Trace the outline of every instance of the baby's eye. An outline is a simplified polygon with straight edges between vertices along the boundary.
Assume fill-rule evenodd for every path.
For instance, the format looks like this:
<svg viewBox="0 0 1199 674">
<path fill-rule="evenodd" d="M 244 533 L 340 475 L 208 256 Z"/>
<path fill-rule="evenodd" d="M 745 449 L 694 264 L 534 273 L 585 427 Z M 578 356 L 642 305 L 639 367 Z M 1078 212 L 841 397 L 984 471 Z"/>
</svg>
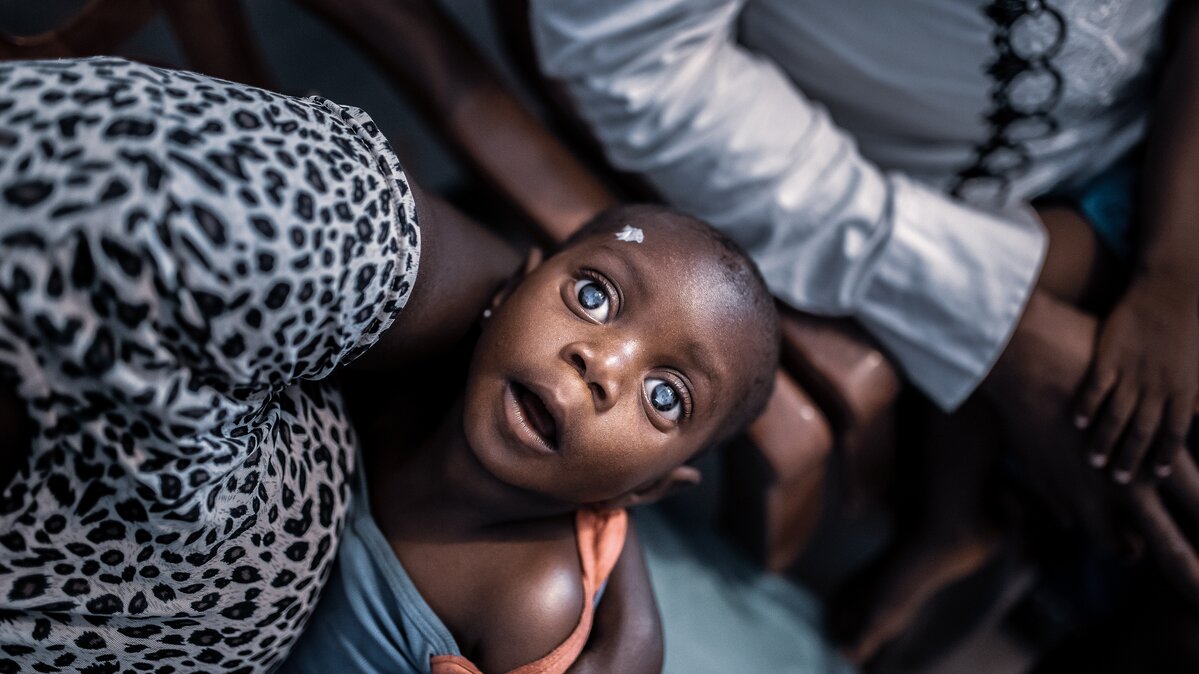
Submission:
<svg viewBox="0 0 1199 674">
<path fill-rule="evenodd" d="M 600 323 L 607 322 L 611 303 L 606 289 L 595 280 L 584 278 L 575 282 L 575 291 L 578 302 L 587 314 Z"/>
<path fill-rule="evenodd" d="M 652 406 L 666 419 L 670 421 L 678 421 L 683 411 L 683 403 L 680 393 L 669 383 L 662 379 L 649 377 L 645 379 L 644 388 Z"/>
</svg>

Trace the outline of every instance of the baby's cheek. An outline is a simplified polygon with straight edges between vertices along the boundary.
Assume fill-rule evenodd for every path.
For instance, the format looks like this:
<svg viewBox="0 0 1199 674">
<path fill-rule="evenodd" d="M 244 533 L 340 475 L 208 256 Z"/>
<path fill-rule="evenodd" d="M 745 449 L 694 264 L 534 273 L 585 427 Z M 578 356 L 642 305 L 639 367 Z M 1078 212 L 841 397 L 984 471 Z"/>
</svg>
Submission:
<svg viewBox="0 0 1199 674">
<path fill-rule="evenodd" d="M 596 466 L 596 473 L 604 475 L 609 489 L 614 489 L 624 492 L 635 488 L 661 475 L 674 465 L 671 457 L 674 453 L 669 446 L 641 438 L 639 439 L 627 439 L 610 447 L 608 453 L 604 456 L 602 465 Z"/>
</svg>

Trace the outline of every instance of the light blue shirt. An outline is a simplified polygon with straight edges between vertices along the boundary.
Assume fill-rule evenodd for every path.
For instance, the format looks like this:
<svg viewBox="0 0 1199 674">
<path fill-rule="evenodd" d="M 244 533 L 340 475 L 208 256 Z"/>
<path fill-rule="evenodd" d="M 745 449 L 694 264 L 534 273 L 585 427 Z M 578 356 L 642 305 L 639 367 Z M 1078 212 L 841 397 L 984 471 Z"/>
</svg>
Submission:
<svg viewBox="0 0 1199 674">
<path fill-rule="evenodd" d="M 353 497 L 336 564 L 321 596 L 319 604 L 303 635 L 277 674 L 401 674 L 430 672 L 430 658 L 434 655 L 461 655 L 459 647 L 449 631 L 420 594 L 369 512 L 369 499 L 363 470 L 356 473 Z"/>
</svg>

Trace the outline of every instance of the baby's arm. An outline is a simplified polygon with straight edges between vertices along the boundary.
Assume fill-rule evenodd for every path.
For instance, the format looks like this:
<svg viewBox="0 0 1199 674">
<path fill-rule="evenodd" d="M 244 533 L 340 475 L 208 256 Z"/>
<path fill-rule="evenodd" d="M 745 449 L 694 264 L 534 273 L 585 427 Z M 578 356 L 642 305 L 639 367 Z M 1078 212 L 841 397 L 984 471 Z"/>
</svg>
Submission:
<svg viewBox="0 0 1199 674">
<path fill-rule="evenodd" d="M 1180 18 L 1179 41 L 1166 71 L 1147 150 L 1138 223 L 1139 241 L 1129 285 L 1102 325 L 1097 351 L 1088 376 L 1081 389 L 1075 423 L 1091 431 L 1090 456 L 1094 466 L 1110 465 L 1116 481 L 1130 482 L 1143 462 L 1160 476 L 1168 473 L 1171 460 L 1181 450 L 1194 407 L 1199 375 L 1199 195 L 1193 184 L 1199 173 L 1199 11 L 1188 7 Z"/>
<path fill-rule="evenodd" d="M 614 568 L 598 607 L 591 635 L 580 657 L 568 671 L 572 674 L 619 672 L 631 674 L 655 674 L 661 671 L 663 660 L 663 639 L 661 623 L 650 580 L 649 574 L 631 517 L 627 537 L 620 559 Z"/>
</svg>

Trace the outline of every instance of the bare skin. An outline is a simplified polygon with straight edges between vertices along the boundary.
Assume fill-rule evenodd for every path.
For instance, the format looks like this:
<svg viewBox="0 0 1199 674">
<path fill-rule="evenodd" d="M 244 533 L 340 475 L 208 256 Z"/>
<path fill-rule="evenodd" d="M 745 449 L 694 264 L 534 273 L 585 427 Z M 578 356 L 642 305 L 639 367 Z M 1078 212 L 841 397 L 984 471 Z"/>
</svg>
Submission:
<svg viewBox="0 0 1199 674">
<path fill-rule="evenodd" d="M 907 468 L 910 481 L 900 479 L 895 538 L 878 559 L 852 579 L 830 605 L 830 626 L 849 660 L 858 664 L 869 662 L 887 644 L 902 634 L 937 593 L 980 569 L 1002 546 L 1004 533 L 990 506 L 988 483 L 1003 441 L 995 434 L 979 437 L 977 427 L 995 427 L 994 415 L 987 405 L 972 401 L 948 416 L 927 402 L 913 403 L 911 412 L 919 417 L 917 438 L 909 438 L 917 450 Z"/>
<path fill-rule="evenodd" d="M 403 447 L 393 439 L 412 437 L 413 426 L 391 415 L 381 415 L 370 428 L 360 424 L 372 497 L 371 508 L 397 554 L 433 609 L 452 630 L 461 646 L 487 671 L 503 671 L 546 654 L 571 632 L 581 613 L 583 600 L 571 505 L 542 499 L 495 483 L 472 456 L 453 420 L 460 406 L 446 416 L 437 432 L 418 447 Z M 661 628 L 648 572 L 633 527 L 597 610 L 589 640 L 570 672 L 660 672 L 663 646 Z M 477 516 L 496 502 L 504 502 L 506 513 L 515 505 L 512 499 L 528 504 L 528 512 L 537 514 L 521 522 L 496 522 Z M 496 487 L 492 494 L 470 499 L 481 483 Z M 389 402 L 403 404 L 403 396 L 391 395 Z"/>
<path fill-rule="evenodd" d="M 548 499 L 496 482 L 473 456 L 451 412 L 434 435 L 422 447 L 406 448 L 382 437 L 364 436 L 372 513 L 425 600 L 453 634 L 464 654 L 486 671 L 507 671 L 547 654 L 570 634 L 582 611 L 583 594 L 573 526 L 574 505 Z M 397 429 L 389 438 L 403 438 L 402 429 Z M 461 404 L 454 409 L 461 419 Z"/>
<path fill-rule="evenodd" d="M 625 549 L 611 575 L 592 627 L 592 634 L 580 657 L 569 670 L 570 674 L 603 674 L 629 671 L 661 672 L 663 664 L 663 635 L 659 614 L 636 530 L 631 528 L 625 544 Z"/>
<path fill-rule="evenodd" d="M 1141 187 L 1142 206 L 1138 221 L 1138 243 L 1129 283 L 1102 321 L 1095 355 L 1075 405 L 1076 425 L 1089 433 L 1086 449 L 1093 465 L 1108 468 L 1113 479 L 1127 485 L 1142 468 L 1161 478 L 1169 474 L 1173 459 L 1181 453 L 1199 390 L 1199 278 L 1195 265 L 1199 255 L 1199 196 L 1193 186 L 1199 163 L 1199 10 L 1186 5 L 1178 18 L 1179 42 L 1165 73 L 1158 112 L 1149 137 Z"/>
<path fill-rule="evenodd" d="M 521 260 L 518 253 L 497 236 L 455 210 L 438 197 L 411 184 L 421 230 L 421 266 L 418 281 L 403 312 L 403 320 L 397 320 L 372 348 L 350 365 L 353 370 L 370 372 L 395 371 L 443 354 L 446 348 L 458 343 L 474 326 L 480 314 L 498 290 L 520 266 Z"/>
<path fill-rule="evenodd" d="M 644 223 L 645 243 L 618 242 L 610 233 L 585 239 L 542 263 L 532 255 L 519 283 L 507 284 L 496 296 L 474 355 L 465 390 L 425 440 L 413 442 L 412 428 L 393 411 L 406 409 L 405 396 L 419 398 L 424 390 L 419 380 L 372 392 L 374 412 L 355 417 L 364 445 L 374 517 L 417 587 L 472 661 L 486 671 L 506 671 L 544 656 L 571 633 L 579 619 L 584 599 L 572 515 L 581 506 L 619 508 L 652 501 L 680 485 L 698 481 L 698 471 L 682 463 L 724 430 L 735 407 L 745 400 L 753 373 L 773 368 L 751 344 L 764 338 L 758 320 L 733 287 L 720 283 L 722 268 L 711 243 L 677 227 L 668 219 Z M 636 539 L 622 554 L 598 613 L 592 638 L 573 671 L 657 672 L 661 665 L 661 631 Z M 653 405 L 651 395 L 663 381 L 677 388 L 677 405 Z M 548 423 L 538 405 L 553 417 Z"/>
<path fill-rule="evenodd" d="M 1051 243 L 1038 285 L 1010 343 L 977 395 L 998 415 L 1010 446 L 1026 465 L 1033 485 L 1064 524 L 1078 526 L 1109 547 L 1144 547 L 1162 575 L 1193 606 L 1199 606 L 1199 558 L 1196 541 L 1185 534 L 1199 523 L 1199 470 L 1184 449 L 1185 434 L 1193 419 L 1199 387 L 1199 236 L 1199 195 L 1192 187 L 1199 168 L 1199 9 L 1182 6 L 1174 24 L 1176 43 L 1163 79 L 1158 112 L 1151 128 L 1142 173 L 1137 244 L 1128 279 L 1122 278 L 1114 257 L 1103 248 L 1089 224 L 1074 212 L 1060 208 L 1041 211 Z M 969 515 L 981 511 L 961 484 L 981 485 L 989 454 L 970 452 L 973 468 L 929 477 L 928 493 L 933 503 L 923 524 L 923 543 L 898 547 L 877 580 L 876 601 L 849 647 L 856 660 L 864 662 L 911 621 L 932 594 L 971 569 L 962 560 L 973 559 L 976 567 L 985 562 L 973 537 L 946 537 L 943 532 L 965 527 L 985 531 L 985 522 Z M 981 444 L 977 433 L 965 432 L 953 444 L 975 449 Z M 938 469 L 954 465 L 946 459 L 929 462 Z M 958 413 L 936 423 L 952 425 Z M 1132 486 L 1113 490 L 1111 483 Z M 1132 530 L 1117 525 L 1130 521 Z"/>
<path fill-rule="evenodd" d="M 745 398 L 748 373 L 773 371 L 773 362 L 750 362 L 745 344 L 761 338 L 760 321 L 751 320 L 716 282 L 686 237 L 667 236 L 639 250 L 629 268 L 640 269 L 641 281 L 622 278 L 623 271 L 600 260 L 587 265 L 614 285 L 612 319 L 596 317 L 594 307 L 570 306 L 563 275 L 580 271 L 575 254 L 590 250 L 586 243 L 530 272 L 542 282 L 509 284 L 519 259 L 502 242 L 437 199 L 414 188 L 423 240 L 421 275 L 403 315 L 369 352 L 341 373 L 348 405 L 363 438 L 375 510 L 396 551 L 432 604 L 483 667 L 500 671 L 540 658 L 573 629 L 580 615 L 582 597 L 571 513 L 584 503 L 620 508 L 655 499 L 674 486 L 698 480 L 695 469 L 681 464 L 726 426 L 731 410 Z M 591 636 L 573 671 L 659 672 L 662 652 L 660 623 L 640 549 L 633 534 L 614 569 Z M 527 365 L 547 366 L 546 358 L 523 361 L 530 354 L 521 332 L 554 351 L 554 383 L 568 382 L 577 396 L 560 402 L 564 461 L 557 463 L 497 434 L 499 420 L 482 412 L 495 407 L 495 375 L 528 375 Z M 454 373 L 458 347 L 468 340 L 481 311 L 490 305 L 495 313 L 488 333 L 502 340 L 476 357 L 475 396 L 443 381 Z M 411 375 L 402 380 L 418 403 L 426 390 L 453 391 L 459 400 L 432 423 L 377 393 L 399 389 L 390 373 L 401 371 L 429 376 L 428 387 Z M 0 394 L 0 460 L 19 466 L 28 453 L 19 401 Z M 689 390 L 686 417 L 674 415 L 682 403 L 649 403 L 648 376 Z M 554 313 L 533 320 L 527 311 L 507 316 L 522 304 Z M 646 282 L 665 270 L 669 275 L 641 298 Z M 565 392 L 549 379 L 525 382 Z M 690 335 L 703 335 L 697 352 Z"/>
<path fill-rule="evenodd" d="M 1079 526 L 1108 548 L 1126 548 L 1131 538 L 1139 537 L 1164 574 L 1199 605 L 1199 557 L 1178 524 L 1199 516 L 1199 473 L 1187 454 L 1172 454 L 1172 468 L 1180 472 L 1157 486 L 1149 479 L 1138 480 L 1131 489 L 1121 487 L 1091 465 L 1082 447 L 1091 438 L 1073 425 L 1066 414 L 1092 366 L 1101 322 L 1078 307 L 1110 306 L 1119 289 L 1119 274 L 1112 269 L 1114 259 L 1103 247 L 1088 224 L 1074 211 L 1057 207 L 1039 212 L 1050 236 L 1050 249 L 1026 321 L 1005 358 L 1021 357 L 1020 368 L 997 369 L 983 391 L 952 415 L 929 415 L 931 439 L 920 447 L 928 470 L 921 475 L 917 525 L 905 540 L 897 542 L 871 576 L 858 581 L 869 586 L 847 609 L 856 625 L 844 647 L 852 661 L 866 663 L 887 643 L 902 632 L 936 593 L 980 568 L 997 552 L 1000 536 L 981 499 L 996 456 L 1006 446 L 1033 469 L 1028 476 L 1063 526 Z M 1165 505 L 1172 501 L 1183 515 L 1178 520 Z M 1134 522 L 1134 532 L 1116 526 L 1127 518 Z M 1003 436 L 994 434 L 996 426 L 1003 428 Z"/>
<path fill-rule="evenodd" d="M 1164 577 L 1190 602 L 1199 607 L 1199 556 L 1180 524 L 1192 525 L 1199 520 L 1199 484 L 1193 459 L 1181 448 L 1194 411 L 1199 377 L 1199 278 L 1194 267 L 1199 252 L 1199 203 L 1192 182 L 1199 169 L 1199 13 L 1187 4 L 1176 17 L 1177 42 L 1163 79 L 1158 113 L 1150 130 L 1137 223 L 1139 238 L 1128 283 L 1110 303 L 1095 280 L 1114 278 L 1093 241 L 1074 248 L 1064 257 L 1054 253 L 1052 239 L 1045 274 L 1012 340 L 980 393 L 991 399 L 1048 497 L 1099 541 L 1126 539 L 1130 532 L 1116 531 L 1116 512 L 1128 518 Z M 1078 239 L 1085 226 L 1069 212 L 1053 211 L 1044 217 L 1052 237 Z M 1133 488 L 1112 492 L 1093 477 Z M 1077 309 L 1099 311 L 1102 319 Z"/>
<path fill-rule="evenodd" d="M 1189 182 L 1199 172 L 1199 134 L 1192 130 L 1199 116 L 1199 19 L 1193 9 L 1181 17 L 1180 46 L 1165 78 L 1161 111 L 1152 133 L 1145 165 L 1140 239 L 1130 279 L 1120 279 L 1117 262 L 1078 214 L 1062 208 L 1044 209 L 1040 214 L 1050 236 L 1049 254 L 1025 318 L 982 391 L 1006 423 L 1012 446 L 1030 466 L 1039 467 L 1032 476 L 1064 522 L 1077 522 L 1103 543 L 1127 545 L 1128 532 L 1116 531 L 1113 511 L 1127 511 L 1165 575 L 1184 591 L 1184 596 L 1199 599 L 1199 557 L 1165 504 L 1170 498 L 1192 522 L 1199 514 L 1199 473 L 1181 448 L 1199 389 L 1199 278 L 1192 262 L 1199 256 L 1199 200 Z M 962 524 L 945 521 L 946 515 L 978 512 L 978 504 L 957 497 L 965 475 L 980 475 L 962 470 L 929 479 L 934 497 L 921 535 L 924 538 L 895 551 L 875 584 L 879 585 L 874 606 L 849 650 L 861 662 L 907 626 L 933 593 L 981 565 L 977 537 L 947 537 L 939 533 Z M 1167 478 L 1176 467 L 1184 473 L 1159 488 L 1139 479 L 1129 494 L 1111 494 L 1089 474 L 1080 457 L 1119 484 L 1129 484 L 1139 475 L 1148 480 Z M 980 438 L 963 433 L 954 444 L 976 448 Z M 988 463 L 987 454 L 970 453 L 978 467 Z M 979 518 L 963 517 L 979 531 L 987 529 Z M 961 412 L 936 423 L 952 425 Z M 1102 321 L 1085 312 L 1107 312 Z M 949 461 L 932 461 L 938 469 Z"/>
</svg>

